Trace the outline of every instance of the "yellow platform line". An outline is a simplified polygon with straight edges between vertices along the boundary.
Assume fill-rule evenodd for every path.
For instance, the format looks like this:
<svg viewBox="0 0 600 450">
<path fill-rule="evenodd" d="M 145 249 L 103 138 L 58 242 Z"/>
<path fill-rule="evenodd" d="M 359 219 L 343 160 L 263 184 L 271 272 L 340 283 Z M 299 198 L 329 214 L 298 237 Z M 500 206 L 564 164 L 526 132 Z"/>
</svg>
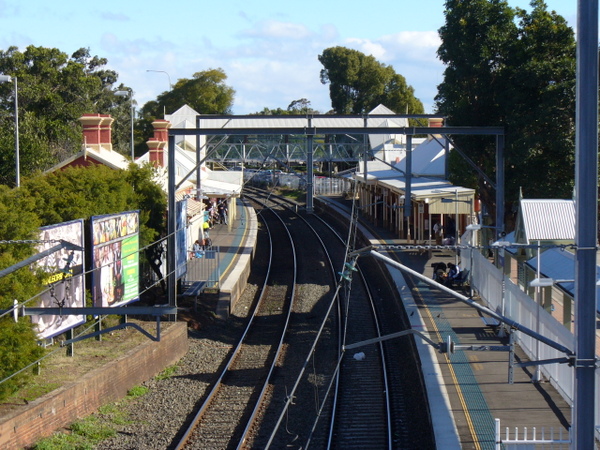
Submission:
<svg viewBox="0 0 600 450">
<path fill-rule="evenodd" d="M 451 361 L 448 356 L 448 353 L 443 354 L 449 368 L 451 377 L 456 387 L 459 400 L 466 418 L 467 425 L 476 449 L 481 450 L 481 445 L 476 434 L 471 416 L 466 404 L 462 390 L 459 384 Z M 443 342 L 442 337 L 429 308 L 426 304 L 418 287 L 414 287 L 416 292 L 420 298 L 421 302 L 425 309 L 434 329 L 433 331 L 437 336 L 439 342 Z"/>
</svg>

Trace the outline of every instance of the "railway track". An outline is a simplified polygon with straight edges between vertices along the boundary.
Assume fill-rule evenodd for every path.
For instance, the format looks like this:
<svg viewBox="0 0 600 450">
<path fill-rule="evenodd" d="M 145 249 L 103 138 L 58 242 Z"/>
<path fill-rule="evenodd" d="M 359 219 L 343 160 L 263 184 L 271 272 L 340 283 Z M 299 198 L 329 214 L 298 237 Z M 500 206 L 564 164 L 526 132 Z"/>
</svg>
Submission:
<svg viewBox="0 0 600 450">
<path fill-rule="evenodd" d="M 268 381 L 274 370 L 276 362 L 283 348 L 282 343 L 290 317 L 296 282 L 296 257 L 293 243 L 284 224 L 275 216 L 268 223 L 268 231 L 278 236 L 278 246 L 274 247 L 272 239 L 270 256 L 265 281 L 262 292 L 240 341 L 227 362 L 223 371 L 177 446 L 176 449 L 193 448 L 231 448 L 236 443 L 244 441 L 244 436 L 257 414 L 268 389 Z"/>
<path fill-rule="evenodd" d="M 313 424 L 313 429 L 305 435 L 303 447 L 324 448 L 393 448 L 393 443 L 387 380 L 384 350 L 382 344 L 371 344 L 352 354 L 342 354 L 340 349 L 334 370 L 327 390 L 330 394 L 319 407 L 320 413 L 314 420 L 320 419 L 320 424 Z M 335 321 L 338 325 L 338 340 L 342 346 L 346 341 L 355 342 L 381 336 L 372 295 L 362 271 L 358 267 L 355 279 L 346 280 L 338 274 L 338 294 L 339 306 L 336 310 Z M 303 213 L 300 209 L 298 216 L 325 242 L 329 252 L 336 259 L 339 272 L 350 271 L 345 265 L 348 248 L 344 237 L 320 217 Z M 261 194 L 269 196 L 270 202 L 284 204 L 285 200 L 269 194 Z M 293 414 L 293 410 L 298 408 L 290 408 L 289 414 Z M 299 391 L 294 394 L 300 398 Z M 292 207 L 295 212 L 300 208 Z"/>
<path fill-rule="evenodd" d="M 366 258 L 357 263 L 358 272 L 349 269 L 347 254 L 355 237 L 343 222 L 333 226 L 317 214 L 306 214 L 302 206 L 259 190 L 247 190 L 246 194 L 257 210 L 263 227 L 270 232 L 272 262 L 266 271 L 264 288 L 238 347 L 242 353 L 249 350 L 250 356 L 232 356 L 202 405 L 177 448 L 433 448 L 424 394 L 415 392 L 415 385 L 410 378 L 420 376 L 411 338 L 367 345 L 353 351 L 343 351 L 344 346 L 403 329 L 402 313 L 392 297 L 398 296 L 394 283 L 386 277 L 379 262 Z M 262 298 L 270 291 L 280 293 L 279 300 L 266 300 Z"/>
</svg>

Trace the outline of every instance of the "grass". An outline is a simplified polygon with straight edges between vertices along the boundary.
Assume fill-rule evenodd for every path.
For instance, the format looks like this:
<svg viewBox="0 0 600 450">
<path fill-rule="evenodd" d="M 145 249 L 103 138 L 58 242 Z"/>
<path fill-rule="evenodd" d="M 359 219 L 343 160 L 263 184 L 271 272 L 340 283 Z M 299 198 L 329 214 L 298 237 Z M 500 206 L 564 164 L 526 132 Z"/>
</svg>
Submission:
<svg viewBox="0 0 600 450">
<path fill-rule="evenodd" d="M 129 418 L 124 406 L 138 398 L 146 394 L 149 390 L 147 387 L 138 385 L 129 390 L 127 396 L 122 401 L 108 404 L 99 408 L 98 412 L 70 425 L 69 432 L 60 432 L 39 441 L 32 449 L 37 450 L 91 450 L 99 443 L 116 435 L 118 430 L 122 426 L 133 423 Z"/>
<path fill-rule="evenodd" d="M 140 397 L 146 394 L 149 390 L 150 389 L 144 386 L 135 386 L 129 390 L 128 393 L 128 398 L 133 399 Z"/>
<path fill-rule="evenodd" d="M 74 423 L 70 427 L 70 433 L 56 433 L 51 437 L 43 439 L 32 448 L 38 450 L 83 450 L 92 449 L 100 442 L 116 435 L 116 429 L 112 426 L 99 420 L 96 416 L 88 416 L 90 417 Z"/>
<path fill-rule="evenodd" d="M 158 380 L 164 380 L 172 377 L 176 372 L 178 368 L 178 366 L 177 365 L 173 365 L 166 368 L 159 374 L 155 377 Z"/>
<path fill-rule="evenodd" d="M 19 391 L 18 395 L 19 399 L 21 399 L 26 402 L 30 402 L 60 387 L 62 384 L 58 382 L 48 382 L 38 383 L 34 377 L 34 381 L 27 385 Z"/>
<path fill-rule="evenodd" d="M 285 197 L 290 198 L 296 201 L 304 201 L 304 200 L 306 196 L 306 191 L 298 190 L 285 187 L 278 187 L 279 193 L 280 195 Z"/>
</svg>

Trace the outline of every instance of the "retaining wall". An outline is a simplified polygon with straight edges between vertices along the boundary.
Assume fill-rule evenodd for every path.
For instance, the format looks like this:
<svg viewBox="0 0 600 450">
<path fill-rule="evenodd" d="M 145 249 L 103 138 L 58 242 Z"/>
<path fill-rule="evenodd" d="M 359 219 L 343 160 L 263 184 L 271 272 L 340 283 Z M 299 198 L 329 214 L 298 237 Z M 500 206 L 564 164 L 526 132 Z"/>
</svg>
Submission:
<svg viewBox="0 0 600 450">
<path fill-rule="evenodd" d="M 22 448 L 33 444 L 42 438 L 51 435 L 54 431 L 94 412 L 103 405 L 123 398 L 131 388 L 151 378 L 183 357 L 188 351 L 187 328 L 186 323 L 172 323 L 167 329 L 161 330 L 161 342 L 148 341 L 132 350 L 122 357 L 85 375 L 80 381 L 69 384 L 50 393 L 0 418 L 0 449 L 13 449 Z"/>
</svg>

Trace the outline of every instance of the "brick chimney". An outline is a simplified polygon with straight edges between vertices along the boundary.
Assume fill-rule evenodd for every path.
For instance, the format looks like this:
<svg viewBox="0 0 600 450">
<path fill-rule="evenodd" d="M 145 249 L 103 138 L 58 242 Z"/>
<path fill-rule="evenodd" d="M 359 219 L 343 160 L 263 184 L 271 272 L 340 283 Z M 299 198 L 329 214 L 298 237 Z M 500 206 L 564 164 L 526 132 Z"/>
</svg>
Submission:
<svg viewBox="0 0 600 450">
<path fill-rule="evenodd" d="M 114 120 L 109 115 L 93 114 L 84 114 L 79 120 L 83 128 L 84 147 L 99 150 L 102 148 L 108 150 L 112 150 L 112 131 L 111 127 Z"/>
<path fill-rule="evenodd" d="M 164 153 L 164 149 L 166 148 L 168 141 L 168 130 L 172 124 L 169 121 L 160 119 L 156 119 L 152 124 L 154 128 L 154 136 L 147 141 L 150 153 L 149 158 L 150 162 L 155 166 L 161 167 L 165 167 L 166 163 Z"/>
<path fill-rule="evenodd" d="M 428 120 L 428 124 L 430 128 L 439 128 L 443 127 L 443 125 L 444 119 L 440 117 L 441 118 L 429 118 Z M 428 139 L 432 139 L 432 136 L 434 136 L 441 139 L 441 135 L 435 135 L 431 134 L 428 138 Z"/>
</svg>

